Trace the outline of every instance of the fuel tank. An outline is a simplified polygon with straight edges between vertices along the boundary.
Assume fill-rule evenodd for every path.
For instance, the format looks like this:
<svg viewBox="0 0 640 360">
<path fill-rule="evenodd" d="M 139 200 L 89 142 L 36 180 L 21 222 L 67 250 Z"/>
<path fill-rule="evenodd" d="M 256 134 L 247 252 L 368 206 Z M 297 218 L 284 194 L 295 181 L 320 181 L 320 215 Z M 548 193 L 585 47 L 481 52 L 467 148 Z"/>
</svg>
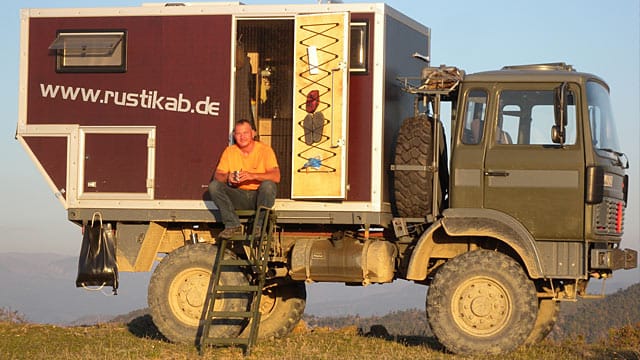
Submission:
<svg viewBox="0 0 640 360">
<path fill-rule="evenodd" d="M 290 275 L 292 279 L 319 282 L 360 282 L 364 285 L 371 283 L 386 283 L 394 280 L 395 262 L 398 252 L 396 246 L 389 241 L 369 239 L 363 240 L 349 236 L 345 236 L 338 239 L 299 239 L 292 250 Z"/>
</svg>

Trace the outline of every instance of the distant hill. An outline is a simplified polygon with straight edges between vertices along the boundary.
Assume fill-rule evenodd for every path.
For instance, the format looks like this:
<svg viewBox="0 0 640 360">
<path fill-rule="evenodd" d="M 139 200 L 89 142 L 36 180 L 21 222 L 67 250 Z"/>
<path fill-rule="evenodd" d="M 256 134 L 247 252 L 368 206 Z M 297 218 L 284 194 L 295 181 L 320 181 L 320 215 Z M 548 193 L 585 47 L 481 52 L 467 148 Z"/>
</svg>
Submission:
<svg viewBox="0 0 640 360">
<path fill-rule="evenodd" d="M 72 256 L 47 253 L 0 253 L 0 307 L 7 308 L 22 313 L 28 321 L 36 323 L 65 324 L 78 323 L 77 319 L 82 319 L 88 324 L 107 320 L 116 315 L 126 313 L 134 309 L 146 307 L 146 296 L 150 273 L 120 273 L 120 288 L 117 296 L 111 296 L 111 288 L 106 288 L 101 291 L 88 291 L 75 286 L 77 271 L 77 257 Z"/>
<path fill-rule="evenodd" d="M 104 289 L 104 293 L 88 291 L 74 287 L 77 270 L 77 257 L 57 254 L 0 253 L 0 307 L 20 312 L 29 322 L 65 325 L 72 324 L 76 325 L 110 321 L 114 317 L 147 307 L 147 288 L 151 273 L 120 273 L 120 288 L 117 296 L 110 296 L 110 288 Z M 410 320 L 416 323 L 414 335 L 422 335 L 418 329 L 426 329 L 422 322 L 426 323 L 425 307 L 426 287 L 406 281 L 396 281 L 391 284 L 376 284 L 365 287 L 357 287 L 331 283 L 316 283 L 307 285 L 307 305 L 305 314 L 310 322 L 320 318 L 343 318 L 352 325 L 360 321 L 366 329 L 367 321 L 384 324 L 393 330 L 392 318 L 406 309 Z M 585 323 L 579 316 L 595 317 L 595 314 L 604 314 L 596 320 L 603 325 L 614 318 L 619 324 L 625 319 L 617 319 L 614 312 L 629 314 L 629 321 L 640 321 L 633 309 L 640 309 L 638 291 L 639 284 L 634 287 L 610 295 L 603 300 L 581 300 L 576 303 L 564 303 L 560 322 L 572 332 L 578 333 Z M 572 310 L 574 306 L 586 306 L 593 303 L 594 309 Z M 616 301 L 615 305 L 602 305 L 601 301 Z M 612 314 L 605 316 L 603 310 L 611 310 Z M 621 288 L 622 284 L 614 284 L 610 288 Z M 633 295 L 625 296 L 629 291 L 637 291 Z M 593 333 L 598 334 L 602 330 L 594 328 Z M 575 314 L 571 319 L 567 314 Z"/>
<path fill-rule="evenodd" d="M 582 337 L 590 343 L 604 338 L 607 334 L 608 329 L 615 327 L 621 327 L 625 325 L 640 324 L 640 282 L 600 299 L 591 299 L 562 303 L 560 316 L 552 334 L 553 338 L 560 339 L 568 337 Z"/>
<path fill-rule="evenodd" d="M 409 309 L 405 310 L 394 311 L 381 316 L 367 316 L 369 317 L 353 316 L 323 317 L 311 315 L 304 315 L 303 319 L 309 327 L 328 327 L 333 329 L 337 329 L 349 326 L 355 326 L 360 329 L 365 333 L 369 331 L 373 326 L 382 325 L 389 334 L 393 335 L 430 337 L 433 336 L 428 324 L 425 309 Z"/>
<path fill-rule="evenodd" d="M 75 286 L 78 259 L 74 256 L 45 253 L 0 253 L 0 307 L 6 308 L 20 312 L 31 322 L 64 325 L 94 324 L 111 320 L 113 317 L 146 307 L 147 288 L 151 273 L 120 273 L 120 286 L 117 296 L 110 296 L 110 288 L 104 289 L 104 293 L 87 291 Z M 365 287 L 356 287 L 332 283 L 319 283 L 307 285 L 307 304 L 306 313 L 321 316 L 358 314 L 362 316 L 383 315 L 392 311 L 418 307 L 424 307 L 426 287 L 403 281 L 397 281 L 392 284 L 372 285 Z"/>
<path fill-rule="evenodd" d="M 640 326 L 640 302 L 640 282 L 627 288 L 613 293 L 602 299 L 593 300 L 581 299 L 576 302 L 565 302 L 561 304 L 561 309 L 558 320 L 550 337 L 557 340 L 580 337 L 591 343 L 601 340 L 607 337 L 610 328 L 619 328 L 629 325 Z M 321 316 L 305 315 L 304 319 L 310 327 L 329 327 L 335 329 L 350 326 L 356 326 L 366 332 L 374 325 L 383 325 L 390 334 L 406 336 L 432 336 L 428 326 L 425 309 L 411 309 L 391 312 L 383 316 Z"/>
</svg>

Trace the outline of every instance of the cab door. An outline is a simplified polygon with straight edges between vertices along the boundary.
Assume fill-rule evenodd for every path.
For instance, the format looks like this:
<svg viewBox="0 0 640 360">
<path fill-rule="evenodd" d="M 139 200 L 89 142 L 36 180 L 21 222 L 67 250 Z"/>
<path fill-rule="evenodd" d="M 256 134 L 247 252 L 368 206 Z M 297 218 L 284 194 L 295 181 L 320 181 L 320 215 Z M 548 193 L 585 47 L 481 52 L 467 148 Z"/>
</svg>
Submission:
<svg viewBox="0 0 640 360">
<path fill-rule="evenodd" d="M 296 199 L 344 199 L 346 195 L 347 113 L 349 41 L 349 13 L 332 13 L 297 16 L 295 25 L 293 126 L 292 181 L 291 198 Z"/>
<path fill-rule="evenodd" d="M 498 91 L 498 101 L 494 101 L 492 122 L 485 126 L 487 141 L 483 173 L 484 179 L 484 207 L 498 210 L 510 215 L 522 223 L 537 240 L 579 240 L 583 237 L 584 221 L 584 174 L 585 162 L 583 152 L 583 143 L 578 133 L 576 107 L 572 100 L 568 108 L 567 140 L 564 145 L 554 144 L 551 138 L 551 128 L 554 124 L 554 88 L 560 84 L 549 84 L 503 89 Z M 577 99 L 577 95 L 570 98 Z"/>
</svg>

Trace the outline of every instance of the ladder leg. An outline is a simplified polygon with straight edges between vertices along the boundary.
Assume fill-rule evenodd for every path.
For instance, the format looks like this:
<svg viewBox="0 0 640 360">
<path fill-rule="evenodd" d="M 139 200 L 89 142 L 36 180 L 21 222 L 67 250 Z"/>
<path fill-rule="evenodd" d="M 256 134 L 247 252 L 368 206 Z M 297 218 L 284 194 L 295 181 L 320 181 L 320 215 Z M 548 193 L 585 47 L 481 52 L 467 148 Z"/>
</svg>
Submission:
<svg viewBox="0 0 640 360">
<path fill-rule="evenodd" d="M 216 287 L 219 282 L 221 273 L 221 264 L 227 245 L 227 240 L 223 239 L 220 243 L 213 266 L 212 273 L 203 307 L 203 314 L 201 317 L 201 325 L 197 335 L 197 342 L 199 354 L 203 355 L 205 344 L 206 346 L 206 340 L 209 334 L 211 323 L 210 315 L 215 307 L 216 293 Z"/>
</svg>

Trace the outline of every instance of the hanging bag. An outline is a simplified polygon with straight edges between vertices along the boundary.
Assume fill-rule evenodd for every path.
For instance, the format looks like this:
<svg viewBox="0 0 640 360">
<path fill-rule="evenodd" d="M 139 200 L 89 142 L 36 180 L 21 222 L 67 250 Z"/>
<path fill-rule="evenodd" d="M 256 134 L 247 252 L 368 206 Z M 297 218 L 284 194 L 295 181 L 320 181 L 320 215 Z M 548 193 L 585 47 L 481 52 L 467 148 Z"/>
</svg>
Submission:
<svg viewBox="0 0 640 360">
<path fill-rule="evenodd" d="M 114 294 L 117 294 L 118 282 L 118 274 L 115 251 L 116 246 L 111 224 L 103 225 L 101 213 L 97 212 L 93 214 L 91 222 L 85 225 L 81 249 L 78 266 L 78 273 L 76 281 L 76 286 L 86 288 L 89 286 L 98 286 L 100 290 L 103 286 L 112 286 Z"/>
</svg>

